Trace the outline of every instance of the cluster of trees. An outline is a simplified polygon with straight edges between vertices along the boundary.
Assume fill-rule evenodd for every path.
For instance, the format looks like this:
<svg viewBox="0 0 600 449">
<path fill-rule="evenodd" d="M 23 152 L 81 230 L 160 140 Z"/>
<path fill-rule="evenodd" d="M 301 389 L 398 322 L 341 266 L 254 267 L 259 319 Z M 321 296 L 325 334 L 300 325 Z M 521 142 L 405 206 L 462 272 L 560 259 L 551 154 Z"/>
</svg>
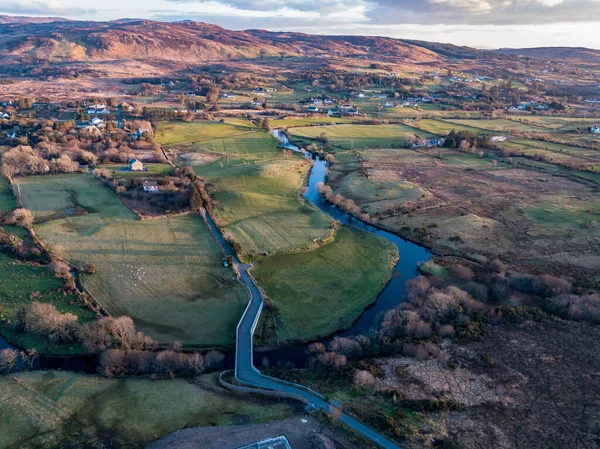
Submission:
<svg viewBox="0 0 600 449">
<path fill-rule="evenodd" d="M 473 132 L 466 130 L 461 130 L 457 131 L 453 129 L 445 138 L 443 146 L 447 148 L 465 149 L 472 148 L 493 148 L 494 146 L 489 135 L 476 136 Z"/>
<path fill-rule="evenodd" d="M 180 376 L 194 376 L 221 368 L 224 360 L 224 355 L 217 351 L 211 351 L 205 354 L 198 352 L 187 353 L 181 352 L 181 345 L 175 343 L 171 349 L 156 351 L 129 349 L 110 349 L 102 353 L 100 363 L 103 374 L 108 377 L 127 375 L 136 375 L 151 374 L 155 377 L 162 378 Z"/>
<path fill-rule="evenodd" d="M 17 126 L 19 130 L 16 142 L 7 140 L 7 144 L 15 147 L 4 153 L 2 160 L 6 176 L 48 173 L 70 173 L 76 171 L 80 164 L 94 166 L 98 163 L 107 163 L 111 162 L 124 163 L 134 156 L 134 150 L 153 151 L 155 161 L 165 161 L 160 145 L 154 143 L 152 128 L 148 121 L 127 121 L 125 127 L 131 132 L 135 132 L 139 129 L 147 130 L 140 139 L 134 141 L 126 130 L 118 129 L 111 133 L 101 133 L 96 130 L 78 129 L 73 121 L 68 122 L 36 121 L 21 119 Z"/>
<path fill-rule="evenodd" d="M 333 192 L 332 188 L 326 185 L 322 182 L 317 184 L 317 188 L 320 194 L 329 202 L 335 205 L 344 211 L 366 223 L 374 224 L 378 221 L 376 218 L 371 216 L 367 213 L 351 199 L 344 198 L 341 194 L 337 194 Z"/>
<path fill-rule="evenodd" d="M 183 353 L 181 345 L 177 342 L 168 350 L 159 350 L 157 342 L 136 329 L 132 319 L 126 316 L 116 318 L 106 317 L 87 323 L 79 323 L 77 315 L 59 312 L 54 305 L 34 301 L 19 311 L 17 318 L 17 325 L 20 331 L 37 334 L 59 344 L 81 343 L 88 351 L 101 354 L 101 366 L 103 374 L 109 377 L 130 374 L 154 374 L 161 377 L 184 375 L 196 375 L 220 367 L 224 359 L 223 354 L 213 350 L 206 354 L 198 353 Z"/>
</svg>

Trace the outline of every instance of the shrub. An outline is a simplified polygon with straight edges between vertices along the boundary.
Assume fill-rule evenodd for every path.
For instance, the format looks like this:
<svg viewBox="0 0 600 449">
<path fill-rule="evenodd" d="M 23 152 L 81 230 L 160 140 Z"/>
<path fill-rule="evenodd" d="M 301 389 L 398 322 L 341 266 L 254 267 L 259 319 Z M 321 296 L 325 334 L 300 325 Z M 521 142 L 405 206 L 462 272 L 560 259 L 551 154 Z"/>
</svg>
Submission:
<svg viewBox="0 0 600 449">
<path fill-rule="evenodd" d="M 7 224 L 14 224 L 21 227 L 27 228 L 31 228 L 33 224 L 33 214 L 27 209 L 22 208 L 18 208 L 13 211 L 5 220 Z"/>
</svg>

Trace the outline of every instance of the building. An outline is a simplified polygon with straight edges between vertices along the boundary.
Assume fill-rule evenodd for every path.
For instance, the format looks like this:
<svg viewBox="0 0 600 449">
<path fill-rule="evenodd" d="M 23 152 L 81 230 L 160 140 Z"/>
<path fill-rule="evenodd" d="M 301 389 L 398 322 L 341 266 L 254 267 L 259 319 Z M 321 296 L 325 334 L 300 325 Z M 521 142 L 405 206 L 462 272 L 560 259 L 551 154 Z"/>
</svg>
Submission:
<svg viewBox="0 0 600 449">
<path fill-rule="evenodd" d="M 144 164 L 140 161 L 135 158 L 133 158 L 129 161 L 128 165 L 130 171 L 144 171 Z"/>
<path fill-rule="evenodd" d="M 307 109 L 308 112 L 319 112 L 319 108 L 314 106 L 312 106 Z"/>
<path fill-rule="evenodd" d="M 600 134 L 600 125 L 596 125 L 596 126 L 591 127 L 591 132 L 593 133 Z"/>
<path fill-rule="evenodd" d="M 364 98 L 365 96 L 365 94 L 361 92 L 360 92 L 356 94 L 356 97 L 359 98 Z"/>
<path fill-rule="evenodd" d="M 507 137 L 505 136 L 495 136 L 491 137 L 491 142 L 499 142 L 506 141 L 507 139 Z"/>
<path fill-rule="evenodd" d="M 157 193 L 159 190 L 157 181 L 144 181 L 143 186 L 144 191 L 150 193 Z"/>
</svg>

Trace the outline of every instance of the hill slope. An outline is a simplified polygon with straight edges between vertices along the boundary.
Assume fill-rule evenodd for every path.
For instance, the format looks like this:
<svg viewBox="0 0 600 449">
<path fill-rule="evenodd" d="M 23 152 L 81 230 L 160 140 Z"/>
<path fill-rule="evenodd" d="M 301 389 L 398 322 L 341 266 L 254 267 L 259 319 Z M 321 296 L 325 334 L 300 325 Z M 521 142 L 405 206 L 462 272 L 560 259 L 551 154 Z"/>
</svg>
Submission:
<svg viewBox="0 0 600 449">
<path fill-rule="evenodd" d="M 510 54 L 537 58 L 552 59 L 576 59 L 584 61 L 592 61 L 596 62 L 600 61 L 600 50 L 596 50 L 582 47 L 540 47 L 538 48 L 523 48 L 517 49 L 503 48 L 498 50 L 498 54 Z"/>
</svg>

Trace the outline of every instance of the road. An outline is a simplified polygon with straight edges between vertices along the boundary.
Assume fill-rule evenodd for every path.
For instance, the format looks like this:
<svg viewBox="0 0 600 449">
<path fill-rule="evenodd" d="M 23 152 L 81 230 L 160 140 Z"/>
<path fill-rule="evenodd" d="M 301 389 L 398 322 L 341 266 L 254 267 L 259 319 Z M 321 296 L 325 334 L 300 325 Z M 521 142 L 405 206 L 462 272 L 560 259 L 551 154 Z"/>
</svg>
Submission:
<svg viewBox="0 0 600 449">
<path fill-rule="evenodd" d="M 263 375 L 253 364 L 253 335 L 264 305 L 264 298 L 262 292 L 248 271 L 252 266 L 241 263 L 207 212 L 206 219 L 210 228 L 222 247 L 226 255 L 231 255 L 234 260 L 234 265 L 239 273 L 239 281 L 248 291 L 250 300 L 237 327 L 236 340 L 235 377 L 239 382 L 250 386 L 288 393 L 301 397 L 309 403 L 315 409 L 322 410 L 330 414 L 335 407 L 320 394 L 300 385 L 292 384 Z M 364 425 L 347 414 L 341 413 L 338 420 L 361 434 L 384 449 L 400 449 L 398 446 L 378 433 Z"/>
</svg>

